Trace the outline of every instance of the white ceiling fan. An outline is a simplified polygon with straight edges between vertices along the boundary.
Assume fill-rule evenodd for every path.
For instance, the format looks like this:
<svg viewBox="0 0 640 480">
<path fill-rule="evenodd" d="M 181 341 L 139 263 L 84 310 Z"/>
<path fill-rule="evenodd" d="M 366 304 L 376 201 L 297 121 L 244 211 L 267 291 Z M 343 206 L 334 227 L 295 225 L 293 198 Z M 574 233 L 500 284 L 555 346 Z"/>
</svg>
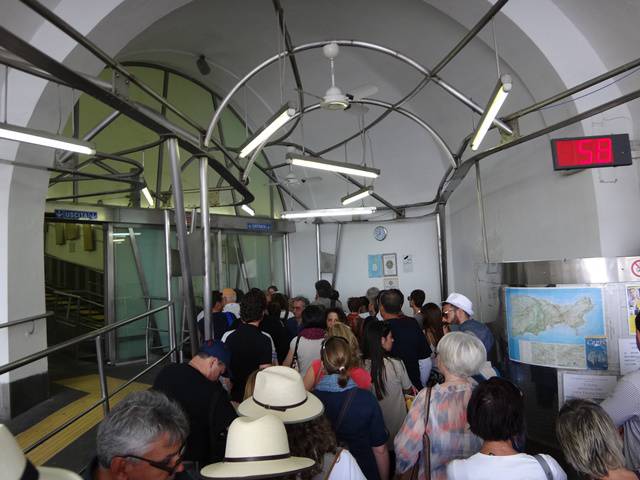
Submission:
<svg viewBox="0 0 640 480">
<path fill-rule="evenodd" d="M 378 87 L 374 85 L 365 85 L 355 88 L 349 93 L 344 93 L 335 83 L 334 60 L 339 55 L 339 47 L 337 43 L 333 42 L 323 46 L 323 52 L 325 56 L 330 61 L 331 85 L 322 97 L 305 91 L 302 92 L 321 100 L 321 107 L 328 110 L 347 110 L 359 114 L 366 113 L 367 107 L 360 105 L 351 105 L 351 101 L 358 100 L 375 95 L 378 91 Z"/>
</svg>

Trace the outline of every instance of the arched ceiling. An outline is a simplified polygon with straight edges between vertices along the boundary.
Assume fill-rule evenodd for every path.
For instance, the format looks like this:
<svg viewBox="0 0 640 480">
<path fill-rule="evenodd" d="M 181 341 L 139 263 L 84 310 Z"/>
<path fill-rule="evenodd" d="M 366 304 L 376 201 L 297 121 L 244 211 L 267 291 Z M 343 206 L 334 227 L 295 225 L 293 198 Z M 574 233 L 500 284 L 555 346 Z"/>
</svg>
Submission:
<svg viewBox="0 0 640 480">
<path fill-rule="evenodd" d="M 140 0 L 110 1 L 111 11 L 95 28 L 85 27 L 98 44 L 115 54 L 120 61 L 143 60 L 172 66 L 201 80 L 223 94 L 258 63 L 282 49 L 273 3 L 262 0 L 198 0 L 177 4 L 164 1 L 152 5 Z M 633 59 L 639 34 L 629 19 L 640 16 L 640 6 L 632 0 L 616 2 L 615 6 L 594 0 L 536 0 L 511 0 L 494 19 L 501 70 L 514 76 L 514 88 L 503 110 L 507 114 Z M 360 39 L 397 50 L 430 68 L 437 64 L 491 6 L 494 1 L 442 0 L 399 0 L 303 1 L 281 0 L 293 45 L 329 39 Z M 449 162 L 426 133 L 404 117 L 391 114 L 365 137 L 365 161 L 383 170 L 375 191 L 396 205 L 431 200 Z M 336 83 L 346 91 L 358 85 L 373 84 L 380 88 L 375 97 L 392 103 L 400 99 L 422 79 L 415 70 L 391 57 L 367 50 L 343 48 L 336 62 Z M 481 105 L 485 104 L 497 78 L 491 23 L 441 72 L 441 77 Z M 462 139 L 471 132 L 479 116 L 432 83 L 405 105 L 439 132 L 453 150 L 457 150 Z M 232 101 L 234 107 L 245 114 L 250 125 L 257 127 L 286 100 L 298 101 L 288 61 L 262 71 Z M 308 114 L 290 139 L 313 150 L 322 150 L 358 130 L 361 119 L 352 113 L 319 111 Z M 313 207 L 336 207 L 338 198 L 355 187 L 328 173 L 322 181 L 292 188 Z M 321 96 L 329 85 L 329 64 L 318 49 L 296 55 L 305 91 Z M 584 105 L 572 103 L 521 119 L 522 131 L 531 131 L 593 105 L 583 100 Z M 347 146 L 325 154 L 327 158 L 357 162 L 363 159 L 363 142 L 359 138 Z M 625 80 L 590 98 L 597 104 L 632 89 L 637 76 Z M 212 64 L 212 73 L 202 77 L 195 65 L 195 58 L 203 53 Z M 267 151 L 273 163 L 281 163 L 285 149 L 271 146 Z M 132 18 L 143 18 L 151 8 L 156 21 L 145 21 L 140 32 Z M 623 108 L 632 128 L 638 105 Z M 368 123 L 383 111 L 372 107 L 363 119 Z M 66 62 L 82 67 L 77 48 Z M 485 141 L 488 147 L 498 143 L 497 134 L 490 134 Z M 314 103 L 318 100 L 306 95 L 305 103 Z"/>
</svg>

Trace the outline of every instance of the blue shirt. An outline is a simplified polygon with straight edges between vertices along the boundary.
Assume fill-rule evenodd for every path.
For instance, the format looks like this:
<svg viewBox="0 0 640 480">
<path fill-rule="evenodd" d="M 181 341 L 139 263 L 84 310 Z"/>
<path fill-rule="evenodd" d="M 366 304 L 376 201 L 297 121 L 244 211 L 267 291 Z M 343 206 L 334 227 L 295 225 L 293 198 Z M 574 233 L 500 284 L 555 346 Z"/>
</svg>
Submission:
<svg viewBox="0 0 640 480">
<path fill-rule="evenodd" d="M 385 427 L 381 410 L 377 401 L 371 392 L 354 387 L 356 391 L 346 412 L 336 432 L 336 436 L 339 442 L 346 443 L 349 451 L 356 460 L 367 480 L 380 480 L 377 465 L 372 448 L 385 444 L 388 438 L 388 433 Z M 321 400 L 325 408 L 325 414 L 330 421 L 334 430 L 344 402 L 352 389 L 334 392 L 324 391 L 316 389 L 313 393 Z"/>
<path fill-rule="evenodd" d="M 488 356 L 494 344 L 494 338 L 489 328 L 485 324 L 473 319 L 470 319 L 459 325 L 453 324 L 451 326 L 451 330 L 454 331 L 470 332 L 475 334 L 480 339 L 484 345 Z"/>
</svg>

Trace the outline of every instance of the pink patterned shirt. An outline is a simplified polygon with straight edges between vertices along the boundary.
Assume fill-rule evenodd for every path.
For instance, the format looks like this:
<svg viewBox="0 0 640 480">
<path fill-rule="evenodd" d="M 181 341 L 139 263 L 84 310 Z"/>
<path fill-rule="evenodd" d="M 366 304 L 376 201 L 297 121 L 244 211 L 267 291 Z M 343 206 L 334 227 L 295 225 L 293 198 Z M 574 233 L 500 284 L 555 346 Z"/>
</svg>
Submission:
<svg viewBox="0 0 640 480">
<path fill-rule="evenodd" d="M 476 382 L 469 379 L 469 383 L 444 386 L 440 385 L 433 387 L 431 394 L 430 409 L 427 429 L 431 444 L 431 479 L 436 480 L 446 480 L 446 465 L 450 460 L 467 458 L 478 452 L 482 444 L 482 440 L 471 432 L 467 421 L 466 408 Z M 423 444 L 422 439 L 425 428 L 424 414 L 427 389 L 425 387 L 417 396 L 403 424 L 394 441 L 394 448 L 396 456 L 396 471 L 405 472 L 418 461 L 420 465 L 419 479 L 425 479 L 422 455 Z"/>
</svg>

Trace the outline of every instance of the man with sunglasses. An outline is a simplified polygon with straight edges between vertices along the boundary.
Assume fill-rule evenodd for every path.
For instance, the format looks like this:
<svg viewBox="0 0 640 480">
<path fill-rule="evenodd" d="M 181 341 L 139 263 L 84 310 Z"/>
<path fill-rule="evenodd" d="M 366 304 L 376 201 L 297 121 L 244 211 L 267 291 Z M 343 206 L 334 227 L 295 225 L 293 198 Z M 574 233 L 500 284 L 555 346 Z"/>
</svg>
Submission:
<svg viewBox="0 0 640 480">
<path fill-rule="evenodd" d="M 456 292 L 450 294 L 442 304 L 442 319 L 445 328 L 445 332 L 452 331 L 457 331 L 470 332 L 474 334 L 481 340 L 485 347 L 488 359 L 494 344 L 494 338 L 492 333 L 486 324 L 473 319 L 473 306 L 471 301 L 465 296 Z"/>
<path fill-rule="evenodd" d="M 115 406 L 99 426 L 97 437 L 97 455 L 86 470 L 84 476 L 84 480 L 168 480 L 184 470 L 182 463 L 182 457 L 189 428 L 187 418 L 180 407 L 161 392 L 150 390 L 131 394 Z"/>
</svg>

